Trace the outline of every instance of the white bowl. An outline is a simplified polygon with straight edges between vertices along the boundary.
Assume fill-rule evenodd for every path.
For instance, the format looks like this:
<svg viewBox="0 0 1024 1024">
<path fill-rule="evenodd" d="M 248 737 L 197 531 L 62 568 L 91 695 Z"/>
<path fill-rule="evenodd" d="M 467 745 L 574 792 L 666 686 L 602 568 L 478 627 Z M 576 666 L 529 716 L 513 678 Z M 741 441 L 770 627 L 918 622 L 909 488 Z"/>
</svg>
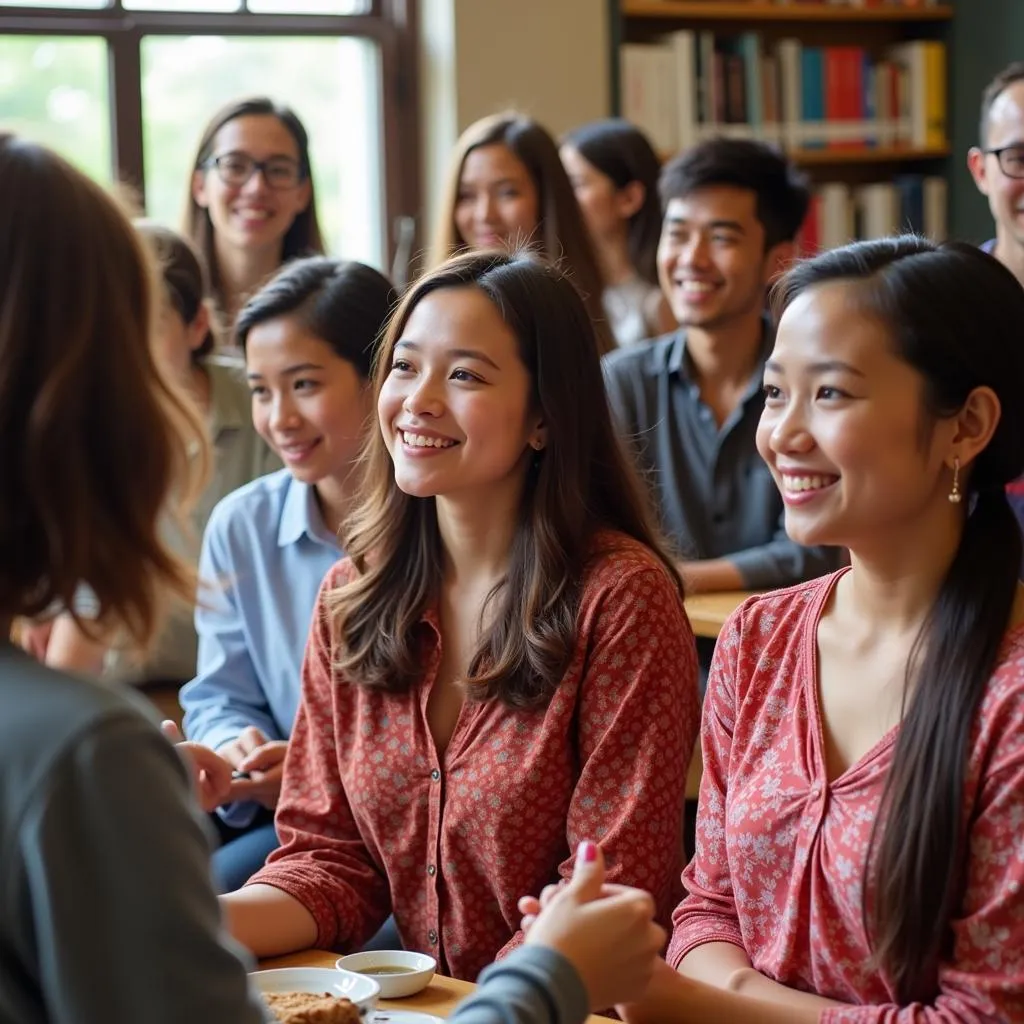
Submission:
<svg viewBox="0 0 1024 1024">
<path fill-rule="evenodd" d="M 373 978 L 346 970 L 340 970 L 328 968 L 298 967 L 265 970 L 250 973 L 249 978 L 259 993 L 298 992 L 328 993 L 333 996 L 348 999 L 357 1006 L 361 1017 L 368 1018 L 375 1008 L 381 989 Z"/>
<path fill-rule="evenodd" d="M 436 961 L 428 955 L 414 952 L 381 950 L 356 953 L 342 957 L 337 961 L 336 966 L 339 970 L 354 972 L 370 978 L 379 986 L 381 998 L 394 999 L 413 995 L 427 986 L 434 975 L 436 968 Z M 400 969 L 402 973 L 377 973 L 378 969 Z"/>
</svg>

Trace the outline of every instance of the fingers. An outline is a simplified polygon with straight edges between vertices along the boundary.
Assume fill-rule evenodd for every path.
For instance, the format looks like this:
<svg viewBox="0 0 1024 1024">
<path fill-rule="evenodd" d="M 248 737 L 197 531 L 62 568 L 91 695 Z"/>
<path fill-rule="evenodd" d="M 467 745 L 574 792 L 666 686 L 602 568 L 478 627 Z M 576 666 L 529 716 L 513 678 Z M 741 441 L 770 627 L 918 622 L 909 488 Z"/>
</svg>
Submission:
<svg viewBox="0 0 1024 1024">
<path fill-rule="evenodd" d="M 577 849 L 573 876 L 566 890 L 580 903 L 600 897 L 605 871 L 604 859 L 602 852 L 596 843 L 588 840 L 580 843 Z"/>
<path fill-rule="evenodd" d="M 184 741 L 177 744 L 177 750 L 185 757 L 192 766 L 197 795 L 204 810 L 211 811 L 228 800 L 231 792 L 233 766 L 208 747 L 192 742 Z"/>
<path fill-rule="evenodd" d="M 246 756 L 237 766 L 240 771 L 251 772 L 266 772 L 282 764 L 287 752 L 287 741 L 270 741 L 263 744 Z"/>
<path fill-rule="evenodd" d="M 162 720 L 160 727 L 162 733 L 172 744 L 179 744 L 185 740 L 178 725 L 173 720 Z"/>
<path fill-rule="evenodd" d="M 240 733 L 235 742 L 243 753 L 244 755 L 248 756 L 269 742 L 260 729 L 254 726 L 249 726 Z"/>
</svg>

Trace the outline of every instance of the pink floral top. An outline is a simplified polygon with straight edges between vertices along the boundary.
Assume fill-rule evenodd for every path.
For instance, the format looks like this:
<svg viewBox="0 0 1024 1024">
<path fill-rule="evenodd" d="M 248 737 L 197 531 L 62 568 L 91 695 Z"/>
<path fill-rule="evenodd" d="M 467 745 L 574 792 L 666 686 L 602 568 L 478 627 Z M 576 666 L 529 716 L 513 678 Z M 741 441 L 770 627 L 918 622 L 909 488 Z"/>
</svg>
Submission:
<svg viewBox="0 0 1024 1024">
<path fill-rule="evenodd" d="M 356 685 L 332 668 L 338 657 L 322 594 L 344 583 L 355 570 L 347 559 L 328 572 L 318 603 L 304 662 L 302 700 L 289 748 L 276 823 L 282 846 L 252 880 L 280 887 L 305 905 L 318 923 L 317 946 L 359 949 L 393 911 L 403 945 L 436 957 L 439 972 L 466 980 L 521 941 L 517 900 L 571 873 L 575 845 L 585 837 L 597 841 L 604 852 L 611 880 L 650 889 L 665 924 L 678 900 L 685 776 L 699 724 L 695 644 L 681 601 L 667 573 L 651 551 L 626 536 L 604 532 L 582 582 L 576 652 L 547 708 L 518 710 L 496 700 L 464 703 L 446 751 L 437 753 L 425 713 L 442 654 L 438 618 L 429 608 L 419 627 L 423 675 L 407 693 L 388 693 Z"/>
<path fill-rule="evenodd" d="M 757 971 L 782 984 L 855 1005 L 822 1013 L 826 1024 L 1024 1021 L 1024 627 L 1008 634 L 972 734 L 964 796 L 971 845 L 962 904 L 952 923 L 952 956 L 940 967 L 940 992 L 931 1005 L 898 1006 L 887 981 L 871 968 L 871 950 L 862 925 L 863 879 L 869 841 L 898 729 L 894 729 L 830 785 L 827 780 L 816 676 L 816 626 L 838 574 L 746 601 L 727 623 L 716 651 L 705 700 L 702 739 L 704 770 L 700 794 L 696 855 L 682 877 L 688 893 L 673 915 L 674 932 L 666 958 L 674 968 L 695 946 L 720 940 L 743 947 Z"/>
</svg>

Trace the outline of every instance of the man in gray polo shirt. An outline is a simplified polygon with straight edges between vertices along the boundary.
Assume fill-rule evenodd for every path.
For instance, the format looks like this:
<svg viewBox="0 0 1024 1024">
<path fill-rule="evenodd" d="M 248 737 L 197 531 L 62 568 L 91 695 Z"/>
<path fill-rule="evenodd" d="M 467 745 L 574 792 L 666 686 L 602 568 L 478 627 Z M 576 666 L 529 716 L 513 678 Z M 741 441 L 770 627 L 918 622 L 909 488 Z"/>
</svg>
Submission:
<svg viewBox="0 0 1024 1024">
<path fill-rule="evenodd" d="M 783 158 L 764 144 L 746 140 L 712 139 L 687 150 L 664 168 L 659 185 L 665 215 L 658 254 L 659 283 L 681 328 L 670 335 L 610 353 L 605 359 L 608 395 L 621 430 L 636 450 L 639 465 L 651 484 L 666 533 L 677 547 L 690 591 L 775 588 L 820 575 L 839 565 L 839 553 L 832 549 L 802 547 L 786 537 L 781 497 L 754 444 L 763 404 L 762 373 L 774 336 L 764 310 L 768 284 L 795 252 L 794 239 L 806 212 L 809 196 L 805 184 Z"/>
</svg>

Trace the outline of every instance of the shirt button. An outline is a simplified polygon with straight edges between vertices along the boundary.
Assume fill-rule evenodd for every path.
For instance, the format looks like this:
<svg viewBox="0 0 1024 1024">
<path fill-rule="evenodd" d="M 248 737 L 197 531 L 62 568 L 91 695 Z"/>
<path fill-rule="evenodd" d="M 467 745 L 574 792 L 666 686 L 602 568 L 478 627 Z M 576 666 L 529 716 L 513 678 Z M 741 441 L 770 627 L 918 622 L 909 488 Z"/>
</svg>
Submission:
<svg viewBox="0 0 1024 1024">
<path fill-rule="evenodd" d="M 430 877 L 434 877 L 436 873 L 436 869 L 435 865 L 431 864 L 427 868 L 427 872 Z"/>
<path fill-rule="evenodd" d="M 438 940 L 438 936 L 435 930 L 432 929 L 428 931 L 428 940 L 431 945 L 436 945 Z"/>
<path fill-rule="evenodd" d="M 434 781 L 439 781 L 441 776 L 441 772 L 436 768 L 431 771 L 431 779 Z"/>
</svg>

